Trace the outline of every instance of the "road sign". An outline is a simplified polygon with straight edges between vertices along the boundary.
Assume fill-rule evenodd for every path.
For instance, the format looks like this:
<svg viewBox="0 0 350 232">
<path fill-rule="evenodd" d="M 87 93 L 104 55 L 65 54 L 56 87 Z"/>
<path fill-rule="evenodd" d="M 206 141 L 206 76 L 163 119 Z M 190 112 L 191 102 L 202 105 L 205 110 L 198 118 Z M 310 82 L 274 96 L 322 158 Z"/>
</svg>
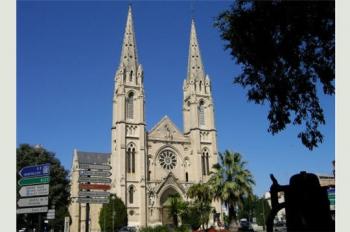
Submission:
<svg viewBox="0 0 350 232">
<path fill-rule="evenodd" d="M 19 207 L 23 207 L 38 206 L 43 206 L 48 205 L 48 197 L 46 196 L 47 197 L 43 197 L 27 198 L 21 198 L 17 203 Z"/>
<path fill-rule="evenodd" d="M 80 170 L 79 175 L 82 176 L 92 176 L 107 177 L 111 176 L 111 172 L 105 171 L 94 171 Z"/>
<path fill-rule="evenodd" d="M 55 219 L 55 209 L 49 209 L 47 213 L 47 219 Z"/>
<path fill-rule="evenodd" d="M 27 186 L 21 187 L 19 193 L 21 197 L 29 197 L 33 196 L 48 195 L 49 193 L 49 184 L 42 184 L 44 185 L 39 185 Z"/>
<path fill-rule="evenodd" d="M 92 164 L 87 164 L 79 163 L 79 168 L 82 169 L 91 169 L 106 170 L 110 170 L 111 168 L 111 166 L 109 165 Z"/>
<path fill-rule="evenodd" d="M 83 203 L 98 204 L 105 204 L 109 203 L 109 198 L 78 198 L 77 202 L 79 203 Z"/>
<path fill-rule="evenodd" d="M 24 167 L 19 171 L 19 175 L 22 177 L 26 177 L 41 176 L 48 176 L 49 174 L 50 168 L 50 164 L 42 164 L 40 165 L 32 166 L 28 166 Z"/>
<path fill-rule="evenodd" d="M 21 208 L 16 210 L 16 213 L 19 214 L 24 214 L 39 213 L 44 213 L 48 211 L 48 207 L 46 206 L 47 207 L 42 207 L 26 208 Z"/>
<path fill-rule="evenodd" d="M 83 182 L 98 183 L 111 183 L 111 179 L 109 178 L 92 177 L 91 177 L 80 177 L 78 181 L 79 183 Z"/>
<path fill-rule="evenodd" d="M 107 197 L 111 194 L 109 192 L 101 191 L 82 191 L 80 192 L 79 193 L 79 197 Z"/>
<path fill-rule="evenodd" d="M 105 190 L 109 190 L 111 188 L 110 185 L 96 184 L 79 184 L 79 189 L 90 189 Z"/>
<path fill-rule="evenodd" d="M 23 178 L 18 181 L 18 185 L 23 186 L 39 184 L 45 184 L 49 183 L 50 179 L 50 177 L 48 176 L 46 177 L 39 177 L 27 178 Z"/>
</svg>

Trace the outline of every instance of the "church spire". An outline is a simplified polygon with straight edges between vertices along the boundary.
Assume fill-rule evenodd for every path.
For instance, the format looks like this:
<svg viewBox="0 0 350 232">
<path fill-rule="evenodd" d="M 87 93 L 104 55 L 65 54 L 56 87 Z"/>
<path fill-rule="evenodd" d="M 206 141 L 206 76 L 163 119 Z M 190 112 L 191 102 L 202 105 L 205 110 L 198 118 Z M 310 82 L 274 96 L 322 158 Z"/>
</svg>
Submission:
<svg viewBox="0 0 350 232">
<path fill-rule="evenodd" d="M 196 30 L 195 25 L 194 19 L 192 19 L 191 28 L 190 40 L 189 49 L 188 64 L 187 79 L 191 80 L 192 79 L 204 79 L 204 67 L 202 63 L 200 52 L 199 45 L 197 38 Z"/>
<path fill-rule="evenodd" d="M 132 71 L 136 72 L 138 65 L 137 55 L 136 42 L 134 29 L 133 25 L 132 10 L 130 4 L 129 6 L 127 20 L 125 30 L 122 48 L 120 63 L 120 66 L 124 66 L 125 67 L 127 71 Z"/>
</svg>

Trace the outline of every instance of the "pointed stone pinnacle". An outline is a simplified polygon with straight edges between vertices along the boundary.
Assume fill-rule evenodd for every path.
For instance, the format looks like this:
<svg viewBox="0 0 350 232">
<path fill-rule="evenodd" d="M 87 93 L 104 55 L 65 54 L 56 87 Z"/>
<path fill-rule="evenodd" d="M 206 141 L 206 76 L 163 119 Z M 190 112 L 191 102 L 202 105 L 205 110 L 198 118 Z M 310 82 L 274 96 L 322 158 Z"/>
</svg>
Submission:
<svg viewBox="0 0 350 232">
<path fill-rule="evenodd" d="M 138 66 L 137 53 L 135 34 L 133 24 L 132 10 L 130 4 L 129 6 L 127 20 L 125 30 L 123 42 L 121 55 L 120 62 L 120 68 L 124 65 L 127 71 L 132 71 L 136 72 Z"/>
<path fill-rule="evenodd" d="M 192 19 L 191 27 L 190 42 L 189 47 L 188 66 L 187 79 L 189 80 L 204 79 L 205 75 L 204 74 L 204 68 L 201 57 L 200 52 L 199 43 L 198 43 L 196 31 L 194 19 Z"/>
</svg>

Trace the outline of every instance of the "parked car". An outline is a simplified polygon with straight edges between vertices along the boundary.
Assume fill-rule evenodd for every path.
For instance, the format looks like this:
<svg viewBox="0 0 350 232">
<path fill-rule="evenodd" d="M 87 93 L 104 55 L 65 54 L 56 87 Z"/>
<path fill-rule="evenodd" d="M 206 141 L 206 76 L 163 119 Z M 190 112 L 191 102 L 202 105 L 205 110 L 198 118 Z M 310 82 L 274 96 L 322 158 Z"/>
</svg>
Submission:
<svg viewBox="0 0 350 232">
<path fill-rule="evenodd" d="M 119 232 L 136 232 L 137 231 L 136 227 L 126 226 L 122 227 L 122 228 L 117 231 Z"/>
<path fill-rule="evenodd" d="M 240 225 L 239 230 L 241 232 L 254 232 L 254 230 L 250 222 L 245 219 L 241 219 L 240 221 Z"/>
</svg>

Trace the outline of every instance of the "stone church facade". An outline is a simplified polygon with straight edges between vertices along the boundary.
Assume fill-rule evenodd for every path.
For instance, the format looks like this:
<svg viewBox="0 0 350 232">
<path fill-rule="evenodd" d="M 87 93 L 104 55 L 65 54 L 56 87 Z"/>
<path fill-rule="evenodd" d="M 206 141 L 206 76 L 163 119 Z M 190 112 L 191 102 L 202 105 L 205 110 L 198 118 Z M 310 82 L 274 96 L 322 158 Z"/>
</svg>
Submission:
<svg viewBox="0 0 350 232">
<path fill-rule="evenodd" d="M 111 136 L 111 154 L 75 151 L 71 173 L 71 194 L 73 198 L 78 196 L 78 163 L 87 160 L 91 163 L 97 162 L 112 165 L 112 176 L 111 191 L 123 200 L 127 208 L 129 226 L 147 226 L 172 223 L 164 205 L 170 194 L 178 193 L 185 201 L 187 189 L 194 183 L 204 182 L 208 180 L 212 165 L 218 162 L 214 109 L 209 76 L 205 74 L 200 52 L 194 21 L 192 19 L 188 59 L 187 76 L 183 83 L 183 117 L 184 127 L 183 132 L 165 115 L 150 131 L 146 130 L 145 114 L 144 77 L 142 66 L 139 62 L 136 46 L 136 41 L 131 8 L 129 8 L 121 53 L 120 64 L 116 73 L 113 101 L 113 110 Z M 84 231 L 85 221 L 85 204 L 79 204 L 73 200 L 70 209 L 72 220 L 71 231 Z M 101 206 L 91 204 L 90 210 L 91 220 L 91 231 L 100 231 L 98 223 L 98 216 Z M 217 212 L 221 212 L 219 202 L 212 202 Z"/>
</svg>

